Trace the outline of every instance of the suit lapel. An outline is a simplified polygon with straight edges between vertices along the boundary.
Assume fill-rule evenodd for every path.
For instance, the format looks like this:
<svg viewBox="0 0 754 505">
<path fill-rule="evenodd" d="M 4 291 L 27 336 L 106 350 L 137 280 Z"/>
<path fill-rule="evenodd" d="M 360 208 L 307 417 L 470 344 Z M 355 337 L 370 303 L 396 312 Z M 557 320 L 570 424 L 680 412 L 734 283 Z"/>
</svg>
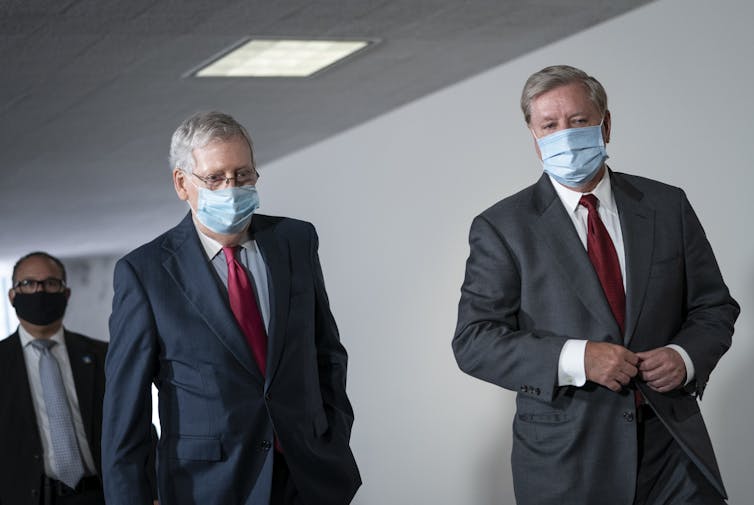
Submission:
<svg viewBox="0 0 754 505">
<path fill-rule="evenodd" d="M 274 232 L 274 223 L 264 219 L 264 217 L 255 215 L 252 222 L 251 233 L 262 255 L 268 271 L 268 287 L 270 295 L 270 312 L 271 318 L 268 337 L 267 376 L 267 385 L 274 379 L 285 344 L 286 326 L 289 308 L 290 282 L 289 250 L 286 244 L 280 242 Z"/>
<path fill-rule="evenodd" d="M 229 306 L 226 293 L 221 289 L 203 250 L 190 213 L 171 231 L 163 244 L 164 253 L 163 266 L 192 305 L 193 309 L 198 313 L 221 342 L 249 373 L 253 375 L 258 382 L 263 383 L 264 379 L 253 358 L 252 354 Z"/>
<path fill-rule="evenodd" d="M 547 176 L 543 175 L 535 186 L 533 201 L 535 209 L 540 217 L 534 221 L 533 228 L 538 234 L 542 242 L 550 248 L 553 257 L 561 272 L 567 279 L 575 294 L 589 311 L 606 326 L 612 328 L 611 334 L 620 335 L 620 330 L 610 308 L 598 278 L 585 249 L 564 207 Z"/>
<path fill-rule="evenodd" d="M 645 295 L 649 277 L 654 241 L 655 214 L 652 208 L 642 202 L 643 194 L 618 174 L 610 173 L 612 187 L 619 213 L 624 245 L 626 264 L 626 313 L 624 341 L 627 345 L 633 337 Z"/>
<path fill-rule="evenodd" d="M 12 379 L 6 384 L 2 384 L 3 394 L 7 394 L 18 399 L 18 404 L 14 401 L 11 403 L 18 406 L 14 410 L 21 416 L 22 424 L 26 426 L 38 426 L 36 415 L 33 402 L 31 389 L 19 334 L 17 332 L 9 337 L 11 348 L 11 352 L 8 358 L 8 376 Z M 26 436 L 32 437 L 33 443 L 36 450 L 41 452 L 42 447 L 39 433 L 39 429 L 25 430 Z"/>
<path fill-rule="evenodd" d="M 88 440 L 94 440 L 93 411 L 94 392 L 96 367 L 102 364 L 96 364 L 94 356 L 86 348 L 81 341 L 72 336 L 68 331 L 64 331 L 64 336 L 75 387 L 78 400 L 81 417 L 84 425 Z M 94 446 L 91 451 L 95 451 Z"/>
</svg>

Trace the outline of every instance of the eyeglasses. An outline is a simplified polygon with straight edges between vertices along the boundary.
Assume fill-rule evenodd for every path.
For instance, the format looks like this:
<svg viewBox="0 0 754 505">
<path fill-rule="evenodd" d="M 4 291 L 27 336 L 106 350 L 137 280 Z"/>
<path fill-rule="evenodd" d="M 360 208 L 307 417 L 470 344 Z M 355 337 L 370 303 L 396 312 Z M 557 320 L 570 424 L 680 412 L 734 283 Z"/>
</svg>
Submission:
<svg viewBox="0 0 754 505">
<path fill-rule="evenodd" d="M 254 183 L 258 178 L 258 172 L 254 169 L 242 169 L 235 172 L 235 177 L 226 177 L 223 175 L 217 174 L 213 174 L 206 176 L 200 176 L 192 172 L 190 173 L 204 183 L 208 189 L 213 190 L 220 188 L 221 186 L 228 185 L 233 181 L 240 186 L 246 185 L 250 183 Z"/>
<path fill-rule="evenodd" d="M 40 286 L 44 292 L 51 293 L 55 293 L 62 292 L 66 286 L 65 281 L 55 278 L 48 278 L 43 280 L 25 279 L 17 282 L 14 286 L 15 289 L 24 294 L 32 294 L 39 291 Z"/>
</svg>

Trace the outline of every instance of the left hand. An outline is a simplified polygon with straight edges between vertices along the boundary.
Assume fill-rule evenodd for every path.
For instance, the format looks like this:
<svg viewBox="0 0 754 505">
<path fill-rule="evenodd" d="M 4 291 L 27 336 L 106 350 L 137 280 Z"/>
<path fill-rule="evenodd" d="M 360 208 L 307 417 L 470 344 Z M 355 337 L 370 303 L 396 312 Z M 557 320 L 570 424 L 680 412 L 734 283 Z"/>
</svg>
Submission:
<svg viewBox="0 0 754 505">
<path fill-rule="evenodd" d="M 668 347 L 660 347 L 652 350 L 636 353 L 639 358 L 639 375 L 641 379 L 645 381 L 650 388 L 661 393 L 665 393 L 674 390 L 684 383 L 686 376 L 686 371 L 685 364 L 679 353 L 673 349 Z"/>
</svg>

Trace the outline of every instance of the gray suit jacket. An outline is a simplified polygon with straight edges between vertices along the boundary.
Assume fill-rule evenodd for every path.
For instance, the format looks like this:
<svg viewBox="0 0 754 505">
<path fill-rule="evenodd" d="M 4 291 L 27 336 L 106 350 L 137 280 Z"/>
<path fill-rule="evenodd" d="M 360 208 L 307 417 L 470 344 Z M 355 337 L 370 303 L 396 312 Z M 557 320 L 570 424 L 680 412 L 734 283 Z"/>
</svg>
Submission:
<svg viewBox="0 0 754 505">
<path fill-rule="evenodd" d="M 623 344 L 633 351 L 643 351 L 674 343 L 686 349 L 695 366 L 695 381 L 687 387 L 667 394 L 656 393 L 637 380 L 639 388 L 684 450 L 721 494 L 726 495 L 713 451 L 697 402 L 718 360 L 729 347 L 739 307 L 730 296 L 701 225 L 682 190 L 644 178 L 609 172 L 620 218 L 626 253 L 626 332 L 622 336 L 584 248 L 548 177 L 544 174 L 537 183 L 487 209 L 473 220 L 470 233 L 470 252 L 459 305 L 459 313 L 453 348 L 460 368 L 472 376 L 518 392 L 512 452 L 514 486 L 518 505 L 575 505 L 632 504 L 637 470 L 637 442 L 633 395 L 628 390 L 618 394 L 589 381 L 582 388 L 558 386 L 557 369 L 561 349 L 566 339 L 585 339 Z"/>
</svg>

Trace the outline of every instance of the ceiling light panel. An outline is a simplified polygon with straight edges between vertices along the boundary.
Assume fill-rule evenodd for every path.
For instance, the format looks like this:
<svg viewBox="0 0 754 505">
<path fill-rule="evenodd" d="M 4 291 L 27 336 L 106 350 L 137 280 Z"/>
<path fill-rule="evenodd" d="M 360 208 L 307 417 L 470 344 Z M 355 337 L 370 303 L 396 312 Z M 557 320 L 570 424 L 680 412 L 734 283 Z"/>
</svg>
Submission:
<svg viewBox="0 0 754 505">
<path fill-rule="evenodd" d="M 193 74 L 197 77 L 308 77 L 321 70 L 366 47 L 371 42 L 354 40 L 317 40 L 251 39 L 212 62 Z"/>
</svg>

